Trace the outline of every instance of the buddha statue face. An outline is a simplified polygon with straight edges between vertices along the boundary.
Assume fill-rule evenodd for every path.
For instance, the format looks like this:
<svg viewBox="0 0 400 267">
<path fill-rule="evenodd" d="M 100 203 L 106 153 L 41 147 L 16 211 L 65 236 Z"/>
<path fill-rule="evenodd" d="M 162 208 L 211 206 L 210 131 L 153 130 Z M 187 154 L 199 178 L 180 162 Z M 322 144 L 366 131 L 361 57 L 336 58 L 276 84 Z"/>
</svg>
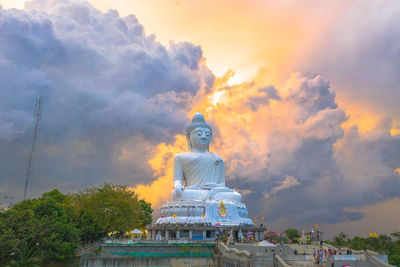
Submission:
<svg viewBox="0 0 400 267">
<path fill-rule="evenodd" d="M 189 150 L 193 152 L 205 152 L 209 150 L 209 145 L 211 138 L 212 134 L 212 130 L 210 126 L 206 123 L 204 117 L 201 113 L 197 112 L 193 117 L 191 122 L 186 129 L 186 136 Z"/>
<path fill-rule="evenodd" d="M 189 141 L 190 142 L 189 146 L 193 152 L 199 152 L 208 150 L 209 145 L 211 138 L 211 131 L 209 128 L 203 127 L 197 127 L 191 131 L 190 134 L 188 142 Z"/>
</svg>

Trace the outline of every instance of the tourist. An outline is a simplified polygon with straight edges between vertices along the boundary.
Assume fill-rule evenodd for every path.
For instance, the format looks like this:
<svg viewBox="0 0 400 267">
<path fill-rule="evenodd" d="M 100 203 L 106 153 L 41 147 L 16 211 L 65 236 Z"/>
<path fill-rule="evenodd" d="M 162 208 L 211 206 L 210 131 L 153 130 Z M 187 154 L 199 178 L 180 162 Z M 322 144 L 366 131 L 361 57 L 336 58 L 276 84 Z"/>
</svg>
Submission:
<svg viewBox="0 0 400 267">
<path fill-rule="evenodd" d="M 298 253 L 297 249 L 295 249 L 294 252 L 295 255 L 299 254 Z"/>
</svg>

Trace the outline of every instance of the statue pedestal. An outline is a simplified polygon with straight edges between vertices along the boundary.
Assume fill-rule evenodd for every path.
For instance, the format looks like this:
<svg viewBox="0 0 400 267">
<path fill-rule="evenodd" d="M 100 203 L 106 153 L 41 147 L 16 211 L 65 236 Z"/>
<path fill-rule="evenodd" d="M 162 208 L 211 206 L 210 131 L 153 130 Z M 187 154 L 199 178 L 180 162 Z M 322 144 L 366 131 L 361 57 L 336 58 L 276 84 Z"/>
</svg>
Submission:
<svg viewBox="0 0 400 267">
<path fill-rule="evenodd" d="M 215 226 L 216 223 L 220 223 L 221 226 L 228 226 L 237 227 L 241 226 L 245 227 L 250 226 L 254 226 L 254 224 L 248 217 L 248 212 L 245 204 L 233 202 L 222 202 L 207 200 L 209 201 L 188 201 L 170 202 L 163 205 L 161 209 L 161 213 L 162 217 L 155 222 L 156 225 L 170 224 L 184 224 L 188 225 L 195 224 L 201 224 L 207 226 Z"/>
<path fill-rule="evenodd" d="M 161 209 L 161 213 L 162 217 L 160 218 L 150 226 L 147 227 L 149 240 L 170 240 L 172 242 L 195 240 L 214 240 L 230 231 L 235 235 L 231 237 L 237 240 L 240 231 L 244 233 L 249 232 L 254 232 L 257 236 L 262 237 L 266 227 L 256 227 L 252 221 L 248 217 L 248 212 L 244 203 L 228 202 L 222 202 L 208 200 L 206 201 L 188 201 L 170 202 L 163 205 Z"/>
</svg>

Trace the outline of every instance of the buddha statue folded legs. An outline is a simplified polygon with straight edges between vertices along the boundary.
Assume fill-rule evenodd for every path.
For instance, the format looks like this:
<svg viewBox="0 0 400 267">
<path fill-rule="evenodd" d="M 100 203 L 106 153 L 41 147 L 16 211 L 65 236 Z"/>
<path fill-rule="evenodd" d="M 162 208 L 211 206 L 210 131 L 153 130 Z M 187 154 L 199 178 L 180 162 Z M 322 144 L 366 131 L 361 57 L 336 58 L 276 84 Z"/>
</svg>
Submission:
<svg viewBox="0 0 400 267">
<path fill-rule="evenodd" d="M 226 201 L 241 202 L 242 198 L 241 195 L 233 190 L 226 187 L 217 187 L 210 189 L 205 189 L 200 187 L 194 186 L 186 187 L 182 191 L 181 195 L 177 196 L 175 189 L 172 193 L 172 197 L 173 201 L 194 201 L 192 200 L 198 201 L 211 200 L 222 201 L 220 200 Z"/>
</svg>

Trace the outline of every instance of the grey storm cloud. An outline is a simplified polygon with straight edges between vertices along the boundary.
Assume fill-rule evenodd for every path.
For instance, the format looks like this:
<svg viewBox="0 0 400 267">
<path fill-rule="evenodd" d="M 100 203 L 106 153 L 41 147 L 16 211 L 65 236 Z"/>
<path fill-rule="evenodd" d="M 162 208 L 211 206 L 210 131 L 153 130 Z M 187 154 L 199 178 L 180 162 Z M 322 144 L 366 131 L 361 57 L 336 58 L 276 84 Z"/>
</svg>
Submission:
<svg viewBox="0 0 400 267">
<path fill-rule="evenodd" d="M 0 184 L 3 189 L 19 198 L 24 181 L 24 173 L 32 134 L 34 101 L 39 95 L 44 98 L 43 112 L 39 135 L 39 143 L 35 165 L 35 179 L 31 186 L 33 195 L 55 187 L 67 190 L 75 190 L 106 181 L 121 183 L 150 182 L 154 177 L 147 163 L 149 147 L 161 141 L 168 141 L 181 130 L 187 119 L 186 114 L 194 97 L 208 91 L 214 83 L 215 75 L 201 62 L 202 52 L 201 47 L 188 43 L 172 43 L 167 47 L 157 42 L 154 35 L 146 35 L 142 26 L 133 14 L 123 18 L 113 9 L 104 14 L 85 2 L 63 0 L 39 0 L 26 3 L 25 10 L 9 9 L 0 9 Z M 122 167 L 117 160 L 124 146 L 134 147 L 137 152 L 136 160 Z"/>
<path fill-rule="evenodd" d="M 306 48 L 302 50 L 298 60 L 294 63 L 293 67 L 296 71 L 318 73 L 330 78 L 337 93 L 349 99 L 355 99 L 365 107 L 373 111 L 385 114 L 390 114 L 395 117 L 399 117 L 398 99 L 400 99 L 400 28 L 396 26 L 400 24 L 400 2 L 391 0 L 383 1 L 362 1 L 342 7 L 335 13 L 335 19 L 331 22 L 320 28 Z"/>
<path fill-rule="evenodd" d="M 396 169 L 400 167 L 400 135 L 391 136 L 388 130 L 360 133 L 356 127 L 343 130 L 342 125 L 348 118 L 343 109 L 338 106 L 335 100 L 335 94 L 327 80 L 321 76 L 305 77 L 296 73 L 293 78 L 295 86 L 288 88 L 289 94 L 275 98 L 281 105 L 271 106 L 269 100 L 265 99 L 263 104 L 256 101 L 258 106 L 269 107 L 270 114 L 259 122 L 267 125 L 264 135 L 268 148 L 256 158 L 265 157 L 265 162 L 253 159 L 246 165 L 236 167 L 230 174 L 232 178 L 231 182 L 235 188 L 246 188 L 249 192 L 244 197 L 251 214 L 268 217 L 271 223 L 281 218 L 285 218 L 293 225 L 301 226 L 311 223 L 335 223 L 363 218 L 362 212 L 348 211 L 346 207 L 356 208 L 386 200 L 399 195 L 400 179 Z M 250 155 L 246 153 L 234 153 L 228 160 L 227 165 L 246 160 Z M 284 106 L 290 108 L 289 116 L 283 116 L 280 112 Z M 390 121 L 386 117 L 382 123 L 390 125 Z M 283 125 L 278 123 L 284 119 Z"/>
</svg>

